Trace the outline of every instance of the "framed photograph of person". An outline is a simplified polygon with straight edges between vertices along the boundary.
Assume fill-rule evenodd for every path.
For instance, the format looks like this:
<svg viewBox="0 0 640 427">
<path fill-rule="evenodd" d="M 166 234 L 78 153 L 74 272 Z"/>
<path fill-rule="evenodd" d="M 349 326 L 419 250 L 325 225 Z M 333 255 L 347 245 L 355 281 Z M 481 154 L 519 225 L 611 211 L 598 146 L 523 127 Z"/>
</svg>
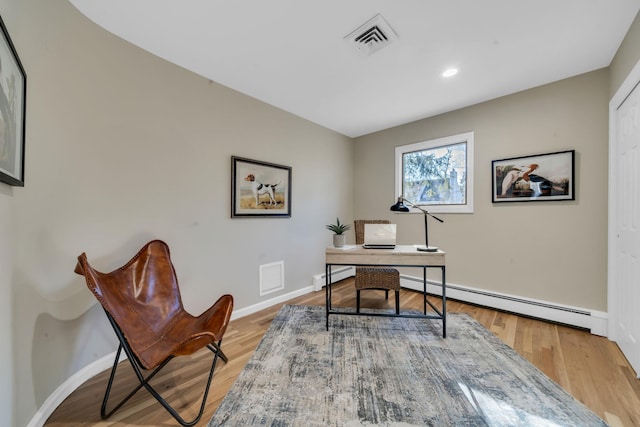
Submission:
<svg viewBox="0 0 640 427">
<path fill-rule="evenodd" d="M 575 150 L 510 158 L 492 161 L 492 190 L 494 203 L 505 202 L 575 200 Z"/>
<path fill-rule="evenodd" d="M 2 18 L 0 17 L 1 36 L 0 45 L 0 181 L 13 186 L 24 186 L 24 169 L 26 94 L 26 75 Z"/>
<path fill-rule="evenodd" d="M 231 217 L 291 217 L 291 191 L 292 171 L 291 167 L 244 158 L 232 156 Z"/>
</svg>

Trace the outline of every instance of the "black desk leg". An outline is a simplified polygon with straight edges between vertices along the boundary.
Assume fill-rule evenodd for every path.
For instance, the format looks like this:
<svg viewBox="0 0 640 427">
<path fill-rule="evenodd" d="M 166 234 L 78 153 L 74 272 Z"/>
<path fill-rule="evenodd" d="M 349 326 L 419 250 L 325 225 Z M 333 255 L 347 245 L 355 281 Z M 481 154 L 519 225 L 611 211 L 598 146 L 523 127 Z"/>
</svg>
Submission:
<svg viewBox="0 0 640 427">
<path fill-rule="evenodd" d="M 325 303 L 326 311 L 326 329 L 328 332 L 329 324 L 329 313 L 331 306 L 331 269 L 330 265 L 326 264 L 325 267 L 325 293 L 326 299 Z"/>
<path fill-rule="evenodd" d="M 427 266 L 423 267 L 423 312 L 426 317 L 427 314 Z"/>
<path fill-rule="evenodd" d="M 446 315 L 447 311 L 446 306 L 446 271 L 445 273 L 446 267 L 442 265 L 442 310 L 443 332 L 443 338 L 446 338 Z"/>
</svg>

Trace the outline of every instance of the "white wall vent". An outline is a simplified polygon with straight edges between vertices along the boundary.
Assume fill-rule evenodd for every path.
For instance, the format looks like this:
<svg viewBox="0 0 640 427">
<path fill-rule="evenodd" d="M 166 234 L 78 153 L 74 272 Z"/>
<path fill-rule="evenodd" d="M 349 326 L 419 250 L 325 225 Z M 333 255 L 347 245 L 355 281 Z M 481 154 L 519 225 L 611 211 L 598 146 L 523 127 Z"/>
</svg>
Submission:
<svg viewBox="0 0 640 427">
<path fill-rule="evenodd" d="M 381 15 L 378 14 L 348 35 L 343 38 L 351 45 L 363 56 L 368 56 L 387 46 L 392 42 L 398 38 L 397 34 Z"/>
<path fill-rule="evenodd" d="M 260 296 L 272 293 L 284 289 L 284 261 L 280 261 L 268 264 L 260 265 L 259 270 Z"/>
</svg>

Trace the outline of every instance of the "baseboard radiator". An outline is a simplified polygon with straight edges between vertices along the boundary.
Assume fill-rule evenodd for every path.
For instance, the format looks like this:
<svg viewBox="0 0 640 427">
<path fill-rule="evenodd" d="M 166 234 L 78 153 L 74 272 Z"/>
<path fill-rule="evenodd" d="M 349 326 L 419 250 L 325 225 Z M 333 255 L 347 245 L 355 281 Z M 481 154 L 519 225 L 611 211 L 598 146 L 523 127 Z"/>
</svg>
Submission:
<svg viewBox="0 0 640 427">
<path fill-rule="evenodd" d="M 607 336 L 607 313 L 598 311 L 565 305 L 539 300 L 501 293 L 449 283 L 447 283 L 447 297 L 468 303 L 482 306 L 548 321 L 588 330 L 595 335 Z M 405 275 L 401 275 L 401 287 L 422 292 L 423 288 L 422 278 Z M 353 276 L 355 271 L 353 267 L 342 267 L 332 271 L 331 280 L 335 283 L 348 277 Z M 441 282 L 428 280 L 427 289 L 428 294 L 441 296 L 442 287 Z M 325 274 L 313 276 L 313 287 L 315 291 L 322 289 L 326 282 Z"/>
<path fill-rule="evenodd" d="M 447 283 L 446 294 L 448 298 L 504 311 L 589 330 L 593 335 L 607 336 L 607 313 L 603 312 L 512 295 Z M 423 288 L 422 278 L 401 275 L 401 287 L 422 292 Z M 428 280 L 427 289 L 428 294 L 441 296 L 442 290 L 441 282 Z"/>
<path fill-rule="evenodd" d="M 332 283 L 335 283 L 346 278 L 354 276 L 355 272 L 355 268 L 351 266 L 347 266 L 345 267 L 334 267 L 331 272 L 331 277 Z M 321 274 L 313 276 L 313 287 L 314 291 L 319 291 L 325 286 L 326 282 L 326 274 Z"/>
</svg>

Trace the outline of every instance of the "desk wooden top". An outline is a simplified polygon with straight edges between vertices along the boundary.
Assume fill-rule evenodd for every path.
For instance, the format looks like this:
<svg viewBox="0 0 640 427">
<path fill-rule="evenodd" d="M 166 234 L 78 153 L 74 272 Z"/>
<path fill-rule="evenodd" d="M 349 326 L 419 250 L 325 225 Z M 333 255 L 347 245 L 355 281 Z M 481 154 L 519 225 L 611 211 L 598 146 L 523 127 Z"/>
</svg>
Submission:
<svg viewBox="0 0 640 427">
<path fill-rule="evenodd" d="M 366 265 L 415 266 L 445 266 L 445 252 L 440 250 L 436 252 L 428 252 L 418 251 L 415 245 L 398 245 L 393 249 L 366 249 L 359 245 L 345 245 L 345 248 L 336 248 L 332 246 L 326 248 L 326 264 L 345 265 Z"/>
</svg>

